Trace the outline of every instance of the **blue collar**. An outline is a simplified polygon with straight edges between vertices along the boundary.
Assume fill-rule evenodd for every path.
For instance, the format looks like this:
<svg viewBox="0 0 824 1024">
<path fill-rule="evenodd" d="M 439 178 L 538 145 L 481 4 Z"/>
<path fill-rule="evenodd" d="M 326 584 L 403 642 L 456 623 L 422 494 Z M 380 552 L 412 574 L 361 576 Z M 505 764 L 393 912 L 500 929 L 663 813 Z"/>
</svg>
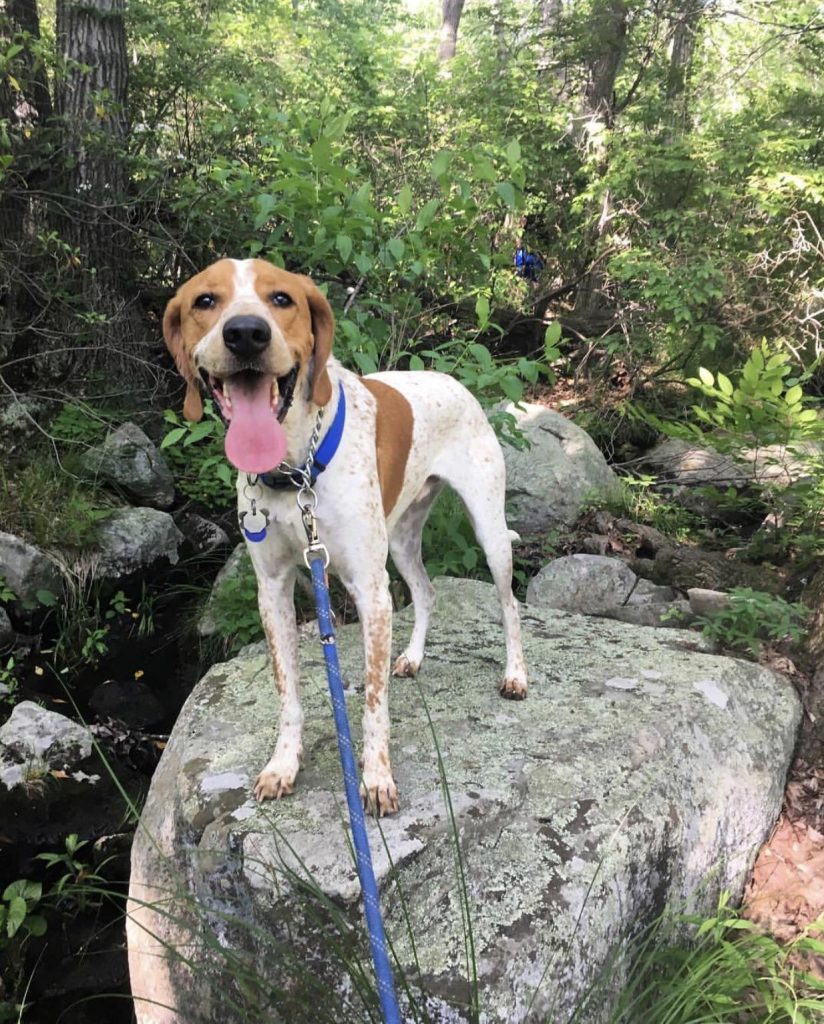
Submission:
<svg viewBox="0 0 824 1024">
<path fill-rule="evenodd" d="M 315 454 L 311 472 L 311 482 L 314 484 L 318 476 L 326 469 L 338 450 L 343 434 L 346 417 L 346 403 L 342 382 L 339 386 L 339 400 L 335 417 Z M 301 467 L 293 474 L 278 472 L 277 469 L 259 475 L 258 480 L 266 486 L 275 489 L 280 489 L 301 484 L 303 480 L 299 474 L 305 467 Z"/>
</svg>

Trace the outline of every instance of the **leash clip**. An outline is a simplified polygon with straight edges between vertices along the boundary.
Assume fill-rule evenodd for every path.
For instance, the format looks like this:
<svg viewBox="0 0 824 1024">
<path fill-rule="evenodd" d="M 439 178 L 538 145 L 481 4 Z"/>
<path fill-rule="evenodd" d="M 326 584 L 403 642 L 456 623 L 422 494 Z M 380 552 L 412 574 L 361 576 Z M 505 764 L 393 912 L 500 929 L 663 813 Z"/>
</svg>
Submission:
<svg viewBox="0 0 824 1024">
<path fill-rule="evenodd" d="M 323 557 L 324 569 L 329 566 L 329 554 L 327 548 L 319 539 L 315 512 L 317 505 L 317 497 L 307 474 L 296 496 L 297 505 L 300 510 L 303 525 L 307 540 L 307 546 L 303 552 L 306 568 L 311 568 L 310 561 L 313 556 Z"/>
</svg>

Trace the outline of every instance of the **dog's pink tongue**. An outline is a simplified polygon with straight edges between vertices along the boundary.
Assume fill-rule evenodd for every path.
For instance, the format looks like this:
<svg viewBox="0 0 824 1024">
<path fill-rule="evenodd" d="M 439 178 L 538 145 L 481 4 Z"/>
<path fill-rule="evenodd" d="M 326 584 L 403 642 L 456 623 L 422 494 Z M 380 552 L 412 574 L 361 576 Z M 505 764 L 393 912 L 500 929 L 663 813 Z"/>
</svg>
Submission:
<svg viewBox="0 0 824 1024">
<path fill-rule="evenodd" d="M 249 380 L 233 381 L 230 393 L 232 413 L 225 439 L 225 451 L 228 459 L 236 468 L 244 472 L 256 474 L 267 472 L 276 466 L 284 459 L 287 449 L 286 436 L 271 406 L 271 377 L 260 375 Z"/>
</svg>

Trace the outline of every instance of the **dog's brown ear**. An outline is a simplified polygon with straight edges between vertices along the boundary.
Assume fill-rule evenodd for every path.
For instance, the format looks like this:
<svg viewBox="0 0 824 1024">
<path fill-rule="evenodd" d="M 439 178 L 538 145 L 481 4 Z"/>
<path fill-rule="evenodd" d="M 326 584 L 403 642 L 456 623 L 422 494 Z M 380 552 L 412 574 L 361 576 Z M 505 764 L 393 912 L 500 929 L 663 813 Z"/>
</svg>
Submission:
<svg viewBox="0 0 824 1024">
<path fill-rule="evenodd" d="M 181 327 L 181 298 L 176 296 L 167 303 L 163 321 L 163 332 L 166 345 L 174 359 L 177 369 L 186 382 L 186 392 L 183 409 L 184 418 L 192 422 L 201 421 L 203 414 L 203 404 L 197 383 L 193 376 L 189 359 L 183 346 Z"/>
<path fill-rule="evenodd" d="M 312 323 L 312 331 L 314 339 L 312 389 L 312 400 L 316 405 L 325 406 L 330 400 L 332 393 L 332 387 L 327 368 L 327 363 L 331 353 L 335 329 L 335 321 L 330 304 L 325 297 L 308 277 L 305 277 L 306 288 Z"/>
</svg>

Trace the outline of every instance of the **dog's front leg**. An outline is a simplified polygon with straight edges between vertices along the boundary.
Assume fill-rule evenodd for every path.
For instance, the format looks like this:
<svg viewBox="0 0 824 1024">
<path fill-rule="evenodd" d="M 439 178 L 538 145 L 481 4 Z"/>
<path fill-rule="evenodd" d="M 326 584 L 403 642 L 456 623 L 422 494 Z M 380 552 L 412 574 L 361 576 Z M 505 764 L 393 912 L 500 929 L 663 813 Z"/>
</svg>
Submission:
<svg viewBox="0 0 824 1024">
<path fill-rule="evenodd" d="M 296 621 L 294 603 L 295 569 L 289 566 L 276 576 L 258 575 L 258 600 L 260 613 L 272 661 L 275 680 L 280 700 L 280 716 L 278 734 L 274 753 L 259 775 L 254 788 L 255 797 L 260 801 L 269 798 L 277 799 L 292 792 L 302 756 L 302 740 L 303 712 L 300 705 L 298 687 L 299 680 Z"/>
<path fill-rule="evenodd" d="M 383 569 L 381 574 L 363 585 L 352 588 L 362 626 L 366 675 L 363 726 L 363 752 L 361 793 L 366 806 L 378 817 L 398 811 L 398 792 L 392 773 L 389 755 L 390 723 L 388 705 L 388 689 L 392 626 L 392 604 L 388 586 L 388 576 Z"/>
</svg>

